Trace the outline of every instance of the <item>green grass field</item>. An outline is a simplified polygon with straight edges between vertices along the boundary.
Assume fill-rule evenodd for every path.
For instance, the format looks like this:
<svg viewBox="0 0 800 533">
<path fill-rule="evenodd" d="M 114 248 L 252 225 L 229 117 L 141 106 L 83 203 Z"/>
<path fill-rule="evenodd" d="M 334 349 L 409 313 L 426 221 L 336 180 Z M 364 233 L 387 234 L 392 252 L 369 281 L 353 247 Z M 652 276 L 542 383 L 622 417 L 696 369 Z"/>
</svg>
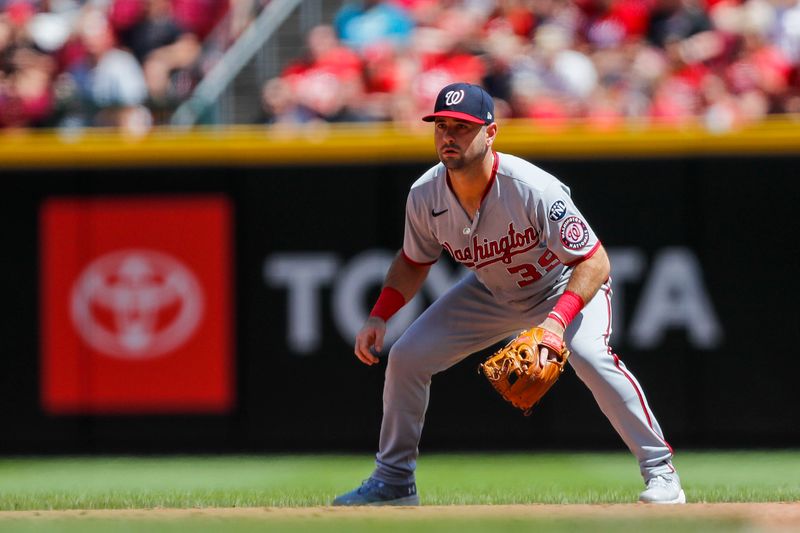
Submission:
<svg viewBox="0 0 800 533">
<path fill-rule="evenodd" d="M 354 488 L 373 469 L 370 456 L 285 456 L 217 456 L 150 458 L 34 458 L 0 459 L 0 510 L 123 509 L 246 507 L 311 507 L 327 505 L 336 494 Z M 628 453 L 534 454 L 428 454 L 419 459 L 418 485 L 423 506 L 474 504 L 614 504 L 635 502 L 642 485 L 635 461 Z M 686 531 L 720 531 L 753 530 L 731 519 L 683 520 L 673 517 L 657 523 L 572 518 L 527 520 L 516 516 L 492 518 L 491 524 L 452 516 L 445 520 L 427 516 L 384 519 L 377 513 L 359 521 L 340 514 L 320 518 L 314 515 L 232 518 L 185 517 L 148 520 L 147 531 L 209 530 L 248 531 L 270 525 L 270 530 L 371 531 L 379 528 L 385 531 L 429 530 L 466 532 L 483 530 L 528 531 L 534 526 L 549 531 L 622 531 L 673 531 L 677 526 Z M 773 452 L 681 453 L 676 459 L 689 502 L 800 502 L 800 451 Z M 131 522 L 95 517 L 80 521 L 76 516 L 43 519 L 33 513 L 4 518 L 0 512 L 0 530 L 25 530 L 46 525 L 51 530 L 63 531 L 112 530 L 116 531 L 141 530 L 141 520 Z"/>
</svg>

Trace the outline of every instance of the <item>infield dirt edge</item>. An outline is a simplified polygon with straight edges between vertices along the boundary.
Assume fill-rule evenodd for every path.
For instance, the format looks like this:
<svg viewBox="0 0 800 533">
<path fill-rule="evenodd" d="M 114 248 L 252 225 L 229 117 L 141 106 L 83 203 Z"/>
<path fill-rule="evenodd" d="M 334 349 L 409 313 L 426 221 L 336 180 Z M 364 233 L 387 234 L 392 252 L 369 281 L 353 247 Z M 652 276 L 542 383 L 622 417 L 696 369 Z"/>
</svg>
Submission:
<svg viewBox="0 0 800 533">
<path fill-rule="evenodd" d="M 0 521 L 12 519 L 39 519 L 43 520 L 69 518 L 167 520 L 172 519 L 201 518 L 298 519 L 377 517 L 397 519 L 452 518 L 490 518 L 494 517 L 537 518 L 591 518 L 620 519 L 646 517 L 713 519 L 739 519 L 755 525 L 771 527 L 782 527 L 800 524 L 800 502 L 766 503 L 691 503 L 684 505 L 661 506 L 638 504 L 584 504 L 474 505 L 399 507 L 291 507 L 193 508 L 178 509 L 170 508 L 95 510 L 33 510 L 0 512 Z"/>
</svg>

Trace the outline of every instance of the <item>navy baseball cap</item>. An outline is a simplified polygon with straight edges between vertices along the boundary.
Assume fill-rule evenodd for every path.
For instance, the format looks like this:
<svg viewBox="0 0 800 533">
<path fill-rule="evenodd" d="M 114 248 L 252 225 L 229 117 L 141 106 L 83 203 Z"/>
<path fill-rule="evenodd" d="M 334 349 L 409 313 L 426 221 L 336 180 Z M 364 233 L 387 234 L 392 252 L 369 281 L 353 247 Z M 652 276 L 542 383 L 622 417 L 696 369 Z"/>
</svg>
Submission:
<svg viewBox="0 0 800 533">
<path fill-rule="evenodd" d="M 434 121 L 436 117 L 446 117 L 459 119 L 474 123 L 487 125 L 494 122 L 494 103 L 492 98 L 481 86 L 465 83 L 453 83 L 443 88 L 438 94 L 433 113 L 425 116 L 421 120 L 428 122 Z"/>
</svg>

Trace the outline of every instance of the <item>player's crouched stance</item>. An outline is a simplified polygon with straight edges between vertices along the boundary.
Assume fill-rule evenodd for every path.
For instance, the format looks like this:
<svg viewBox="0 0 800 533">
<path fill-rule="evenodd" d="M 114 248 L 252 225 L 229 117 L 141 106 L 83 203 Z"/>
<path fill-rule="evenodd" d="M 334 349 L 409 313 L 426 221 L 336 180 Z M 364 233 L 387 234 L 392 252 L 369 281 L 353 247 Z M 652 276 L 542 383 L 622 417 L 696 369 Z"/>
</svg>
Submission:
<svg viewBox="0 0 800 533">
<path fill-rule="evenodd" d="M 638 382 L 607 343 L 611 330 L 610 262 L 597 236 L 571 199 L 570 192 L 558 179 L 527 161 L 491 150 L 497 131 L 492 98 L 479 86 L 457 83 L 444 87 L 437 97 L 434 113 L 422 119 L 434 123 L 434 141 L 440 161 L 412 185 L 407 202 L 403 247 L 390 266 L 379 299 L 355 340 L 355 355 L 368 366 L 379 362 L 371 350 L 382 351 L 387 320 L 417 293 L 443 249 L 471 272 L 427 308 L 393 345 L 388 356 L 383 396 L 383 417 L 375 471 L 360 487 L 335 499 L 332 505 L 415 505 L 419 503 L 415 482 L 416 459 L 433 375 L 510 336 L 535 325 L 547 331 L 545 347 L 566 344 L 571 353 L 567 362 L 591 391 L 598 404 L 639 463 L 646 486 L 639 500 L 648 503 L 685 503 L 685 495 L 672 462 L 672 452 Z M 547 349 L 540 351 L 540 363 L 547 363 Z"/>
</svg>

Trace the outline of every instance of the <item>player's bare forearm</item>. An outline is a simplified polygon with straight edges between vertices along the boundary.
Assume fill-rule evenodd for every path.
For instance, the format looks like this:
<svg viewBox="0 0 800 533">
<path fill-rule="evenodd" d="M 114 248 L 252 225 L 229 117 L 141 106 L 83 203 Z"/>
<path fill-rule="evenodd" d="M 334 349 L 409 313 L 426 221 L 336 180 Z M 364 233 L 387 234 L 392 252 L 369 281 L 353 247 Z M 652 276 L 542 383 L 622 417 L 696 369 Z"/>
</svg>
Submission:
<svg viewBox="0 0 800 533">
<path fill-rule="evenodd" d="M 414 265 L 403 258 L 402 251 L 397 254 L 390 267 L 385 278 L 384 287 L 389 287 L 394 289 L 402 295 L 406 303 L 417 293 L 427 276 L 431 266 Z M 370 316 L 356 336 L 354 352 L 358 359 L 365 364 L 372 365 L 378 363 L 378 358 L 371 351 L 381 352 L 386 331 L 386 324 L 383 318 L 376 316 Z"/>
<path fill-rule="evenodd" d="M 427 277 L 428 273 L 430 269 L 430 265 L 416 265 L 411 263 L 404 258 L 401 250 L 396 255 L 387 273 L 384 283 L 384 287 L 392 287 L 402 294 L 406 302 L 410 301 L 419 290 Z"/>
<path fill-rule="evenodd" d="M 608 279 L 610 272 L 610 264 L 607 253 L 601 244 L 592 257 L 580 263 L 575 267 L 568 283 L 566 289 L 575 293 L 580 296 L 584 303 L 588 303 L 594 296 L 604 282 Z"/>
</svg>

